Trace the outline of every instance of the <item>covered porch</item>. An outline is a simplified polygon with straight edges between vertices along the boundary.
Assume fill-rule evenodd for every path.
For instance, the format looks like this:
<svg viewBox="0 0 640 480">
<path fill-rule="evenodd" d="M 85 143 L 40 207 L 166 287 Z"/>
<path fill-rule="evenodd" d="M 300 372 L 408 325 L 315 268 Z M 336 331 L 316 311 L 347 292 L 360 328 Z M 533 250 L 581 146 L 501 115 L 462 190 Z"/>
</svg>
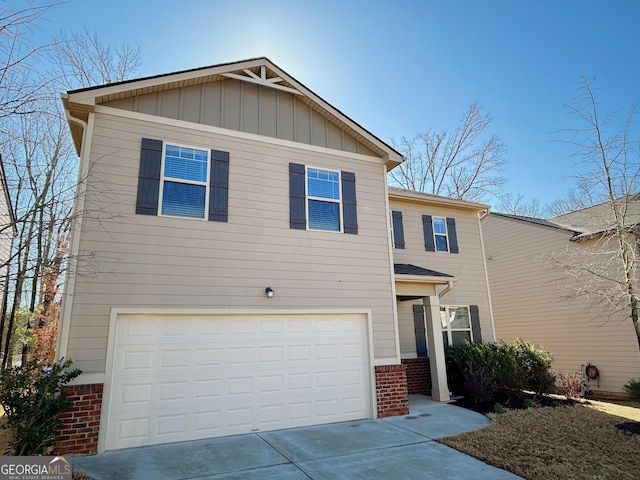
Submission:
<svg viewBox="0 0 640 480">
<path fill-rule="evenodd" d="M 409 385 L 409 393 L 429 393 L 434 401 L 445 402 L 450 401 L 450 394 L 447 382 L 445 351 L 445 343 L 443 339 L 440 309 L 440 299 L 452 289 L 457 279 L 452 275 L 409 264 L 394 264 L 396 294 L 402 363 L 407 365 L 407 377 Z"/>
</svg>

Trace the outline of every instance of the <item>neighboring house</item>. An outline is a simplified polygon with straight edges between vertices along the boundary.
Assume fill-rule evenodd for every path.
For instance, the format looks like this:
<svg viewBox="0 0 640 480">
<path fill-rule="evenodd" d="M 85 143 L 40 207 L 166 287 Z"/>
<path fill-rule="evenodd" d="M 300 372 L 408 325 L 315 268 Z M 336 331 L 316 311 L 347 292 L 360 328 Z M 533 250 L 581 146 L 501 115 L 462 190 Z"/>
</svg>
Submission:
<svg viewBox="0 0 640 480">
<path fill-rule="evenodd" d="M 422 328 L 429 342 L 434 400 L 448 401 L 439 297 L 445 286 L 447 312 L 468 315 L 481 328 L 450 329 L 454 340 L 463 335 L 493 339 L 485 276 L 481 275 L 483 259 L 478 214 L 485 206 L 393 191 L 393 209 L 403 212 L 407 255 L 399 255 L 394 265 L 386 174 L 403 160 L 400 154 L 263 57 L 249 60 L 72 91 L 62 97 L 81 165 L 82 187 L 76 209 L 82 213 L 74 225 L 69 268 L 57 355 L 72 358 L 84 374 L 66 391 L 76 404 L 66 415 L 56 446 L 58 452 L 84 453 L 129 447 L 409 413 L 406 368 L 400 357 L 424 357 L 410 331 L 415 319 L 406 297 L 426 299 L 428 321 Z M 424 243 L 421 215 L 432 215 L 433 238 Z M 439 218 L 455 218 L 455 228 L 446 220 L 444 233 Z"/>
<path fill-rule="evenodd" d="M 601 240 L 611 222 L 607 219 L 608 205 L 603 204 L 548 220 L 493 213 L 483 222 L 483 227 L 496 334 L 497 339 L 510 341 L 518 337 L 547 348 L 553 354 L 552 367 L 553 371 L 584 372 L 587 365 L 596 366 L 598 378 L 587 379 L 589 386 L 596 394 L 622 394 L 623 385 L 631 379 L 640 377 L 640 353 L 633 326 L 626 309 L 612 313 L 610 308 L 595 303 L 585 295 L 575 295 L 575 290 L 586 280 L 572 278 L 552 263 L 551 258 L 561 258 L 581 261 L 588 258 L 594 250 L 594 243 Z M 628 222 L 635 223 L 640 216 L 640 202 L 635 198 L 629 205 Z"/>
<path fill-rule="evenodd" d="M 6 176 L 1 155 L 0 156 L 0 188 L 2 191 L 0 194 L 0 303 L 0 310 L 4 316 L 6 309 L 6 297 L 8 293 L 8 282 L 9 264 L 13 240 L 17 232 L 16 227 L 16 221 L 9 194 Z"/>
</svg>

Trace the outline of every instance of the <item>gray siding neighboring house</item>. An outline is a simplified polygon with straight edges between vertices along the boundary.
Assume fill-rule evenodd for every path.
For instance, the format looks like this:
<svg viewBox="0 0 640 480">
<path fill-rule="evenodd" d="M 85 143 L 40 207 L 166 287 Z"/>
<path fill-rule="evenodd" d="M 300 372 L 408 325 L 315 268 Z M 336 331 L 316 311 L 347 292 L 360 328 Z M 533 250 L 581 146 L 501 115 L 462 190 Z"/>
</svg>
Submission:
<svg viewBox="0 0 640 480">
<path fill-rule="evenodd" d="M 420 255 L 394 258 L 386 173 L 404 160 L 399 153 L 263 57 L 69 92 L 62 98 L 86 182 L 75 209 L 90 212 L 74 224 L 71 246 L 73 274 L 67 278 L 57 355 L 73 358 L 83 372 L 68 392 L 81 403 L 87 401 L 93 407 L 79 410 L 63 425 L 56 452 L 83 453 L 177 441 L 408 413 L 407 367 L 402 358 L 413 355 L 410 332 L 415 318 L 398 311 L 399 298 L 423 299 L 421 334 L 428 341 L 434 400 L 448 401 L 439 295 L 446 287 L 453 306 L 464 306 L 477 324 L 473 335 L 493 339 L 478 215 L 486 206 L 393 192 L 393 203 L 418 223 L 405 224 L 408 249 Z M 436 249 L 443 241 L 459 245 L 459 253 L 444 254 Z M 427 237 L 419 213 L 434 215 Z M 73 428 L 80 420 L 91 425 L 79 439 Z M 425 256 L 425 240 L 435 245 Z"/>
<path fill-rule="evenodd" d="M 553 266 L 548 259 L 555 252 L 567 252 L 568 258 L 585 255 L 610 224 L 606 219 L 607 205 L 599 205 L 592 208 L 548 220 L 492 213 L 483 225 L 496 335 L 498 339 L 510 341 L 517 337 L 546 347 L 553 355 L 552 368 L 556 371 L 580 372 L 589 364 L 596 366 L 600 378 L 589 380 L 590 389 L 602 394 L 623 392 L 623 385 L 631 379 L 640 377 L 640 353 L 632 323 L 625 310 L 614 313 L 603 305 L 596 305 L 586 297 L 572 295 L 580 283 Z M 638 214 L 629 210 L 629 222 Z M 634 210 L 640 205 L 635 200 L 631 205 Z"/>
</svg>

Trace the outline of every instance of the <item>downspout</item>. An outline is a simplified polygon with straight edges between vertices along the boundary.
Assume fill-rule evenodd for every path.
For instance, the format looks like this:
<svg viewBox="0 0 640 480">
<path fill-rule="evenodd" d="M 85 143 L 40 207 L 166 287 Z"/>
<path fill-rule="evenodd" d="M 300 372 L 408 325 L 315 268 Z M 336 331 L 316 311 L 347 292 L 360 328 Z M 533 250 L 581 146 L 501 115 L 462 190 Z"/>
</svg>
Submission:
<svg viewBox="0 0 640 480">
<path fill-rule="evenodd" d="M 439 298 L 441 298 L 449 292 L 453 287 L 454 283 L 453 281 L 448 281 L 448 283 L 446 287 L 440 292 L 438 294 Z"/>
<path fill-rule="evenodd" d="M 67 268 L 68 274 L 65 281 L 65 287 L 63 292 L 62 309 L 59 325 L 58 338 L 56 349 L 56 359 L 67 358 L 67 353 L 70 328 L 70 322 L 73 303 L 73 296 L 75 288 L 75 280 L 77 268 L 77 260 L 79 249 L 81 222 L 81 216 L 72 219 L 71 239 L 68 257 L 68 264 Z M 69 121 L 81 126 L 83 130 L 83 135 L 79 157 L 80 161 L 78 171 L 77 188 L 73 211 L 75 216 L 84 209 L 84 192 L 83 179 L 88 171 L 88 159 L 85 160 L 84 155 L 91 149 L 87 147 L 87 133 L 89 129 L 89 124 L 83 120 L 72 115 L 66 104 L 64 109 L 66 117 Z M 62 94 L 63 103 L 69 97 L 65 94 Z M 89 116 L 91 123 L 92 116 Z"/>
<path fill-rule="evenodd" d="M 485 281 L 487 288 L 488 301 L 491 324 L 493 339 L 495 343 L 497 340 L 495 330 L 494 317 L 490 289 L 488 273 L 487 265 L 487 261 L 484 244 L 482 231 L 482 227 L 481 222 L 490 214 L 488 209 L 478 213 L 478 222 L 480 238 L 482 256 L 485 275 Z"/>
</svg>

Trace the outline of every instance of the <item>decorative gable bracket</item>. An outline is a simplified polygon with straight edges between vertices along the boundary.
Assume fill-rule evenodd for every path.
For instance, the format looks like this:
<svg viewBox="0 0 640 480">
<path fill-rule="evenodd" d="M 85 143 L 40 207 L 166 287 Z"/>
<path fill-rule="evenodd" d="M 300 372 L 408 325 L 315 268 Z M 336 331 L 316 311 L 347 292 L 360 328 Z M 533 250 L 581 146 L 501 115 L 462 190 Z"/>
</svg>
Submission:
<svg viewBox="0 0 640 480">
<path fill-rule="evenodd" d="M 278 76 L 268 77 L 267 74 L 267 69 L 265 66 L 261 66 L 259 76 L 249 69 L 243 69 L 244 74 L 232 73 L 223 73 L 222 75 L 226 77 L 258 84 L 264 86 L 281 90 L 298 95 L 302 95 L 301 92 L 293 88 L 281 84 L 279 84 L 285 80 Z"/>
</svg>

